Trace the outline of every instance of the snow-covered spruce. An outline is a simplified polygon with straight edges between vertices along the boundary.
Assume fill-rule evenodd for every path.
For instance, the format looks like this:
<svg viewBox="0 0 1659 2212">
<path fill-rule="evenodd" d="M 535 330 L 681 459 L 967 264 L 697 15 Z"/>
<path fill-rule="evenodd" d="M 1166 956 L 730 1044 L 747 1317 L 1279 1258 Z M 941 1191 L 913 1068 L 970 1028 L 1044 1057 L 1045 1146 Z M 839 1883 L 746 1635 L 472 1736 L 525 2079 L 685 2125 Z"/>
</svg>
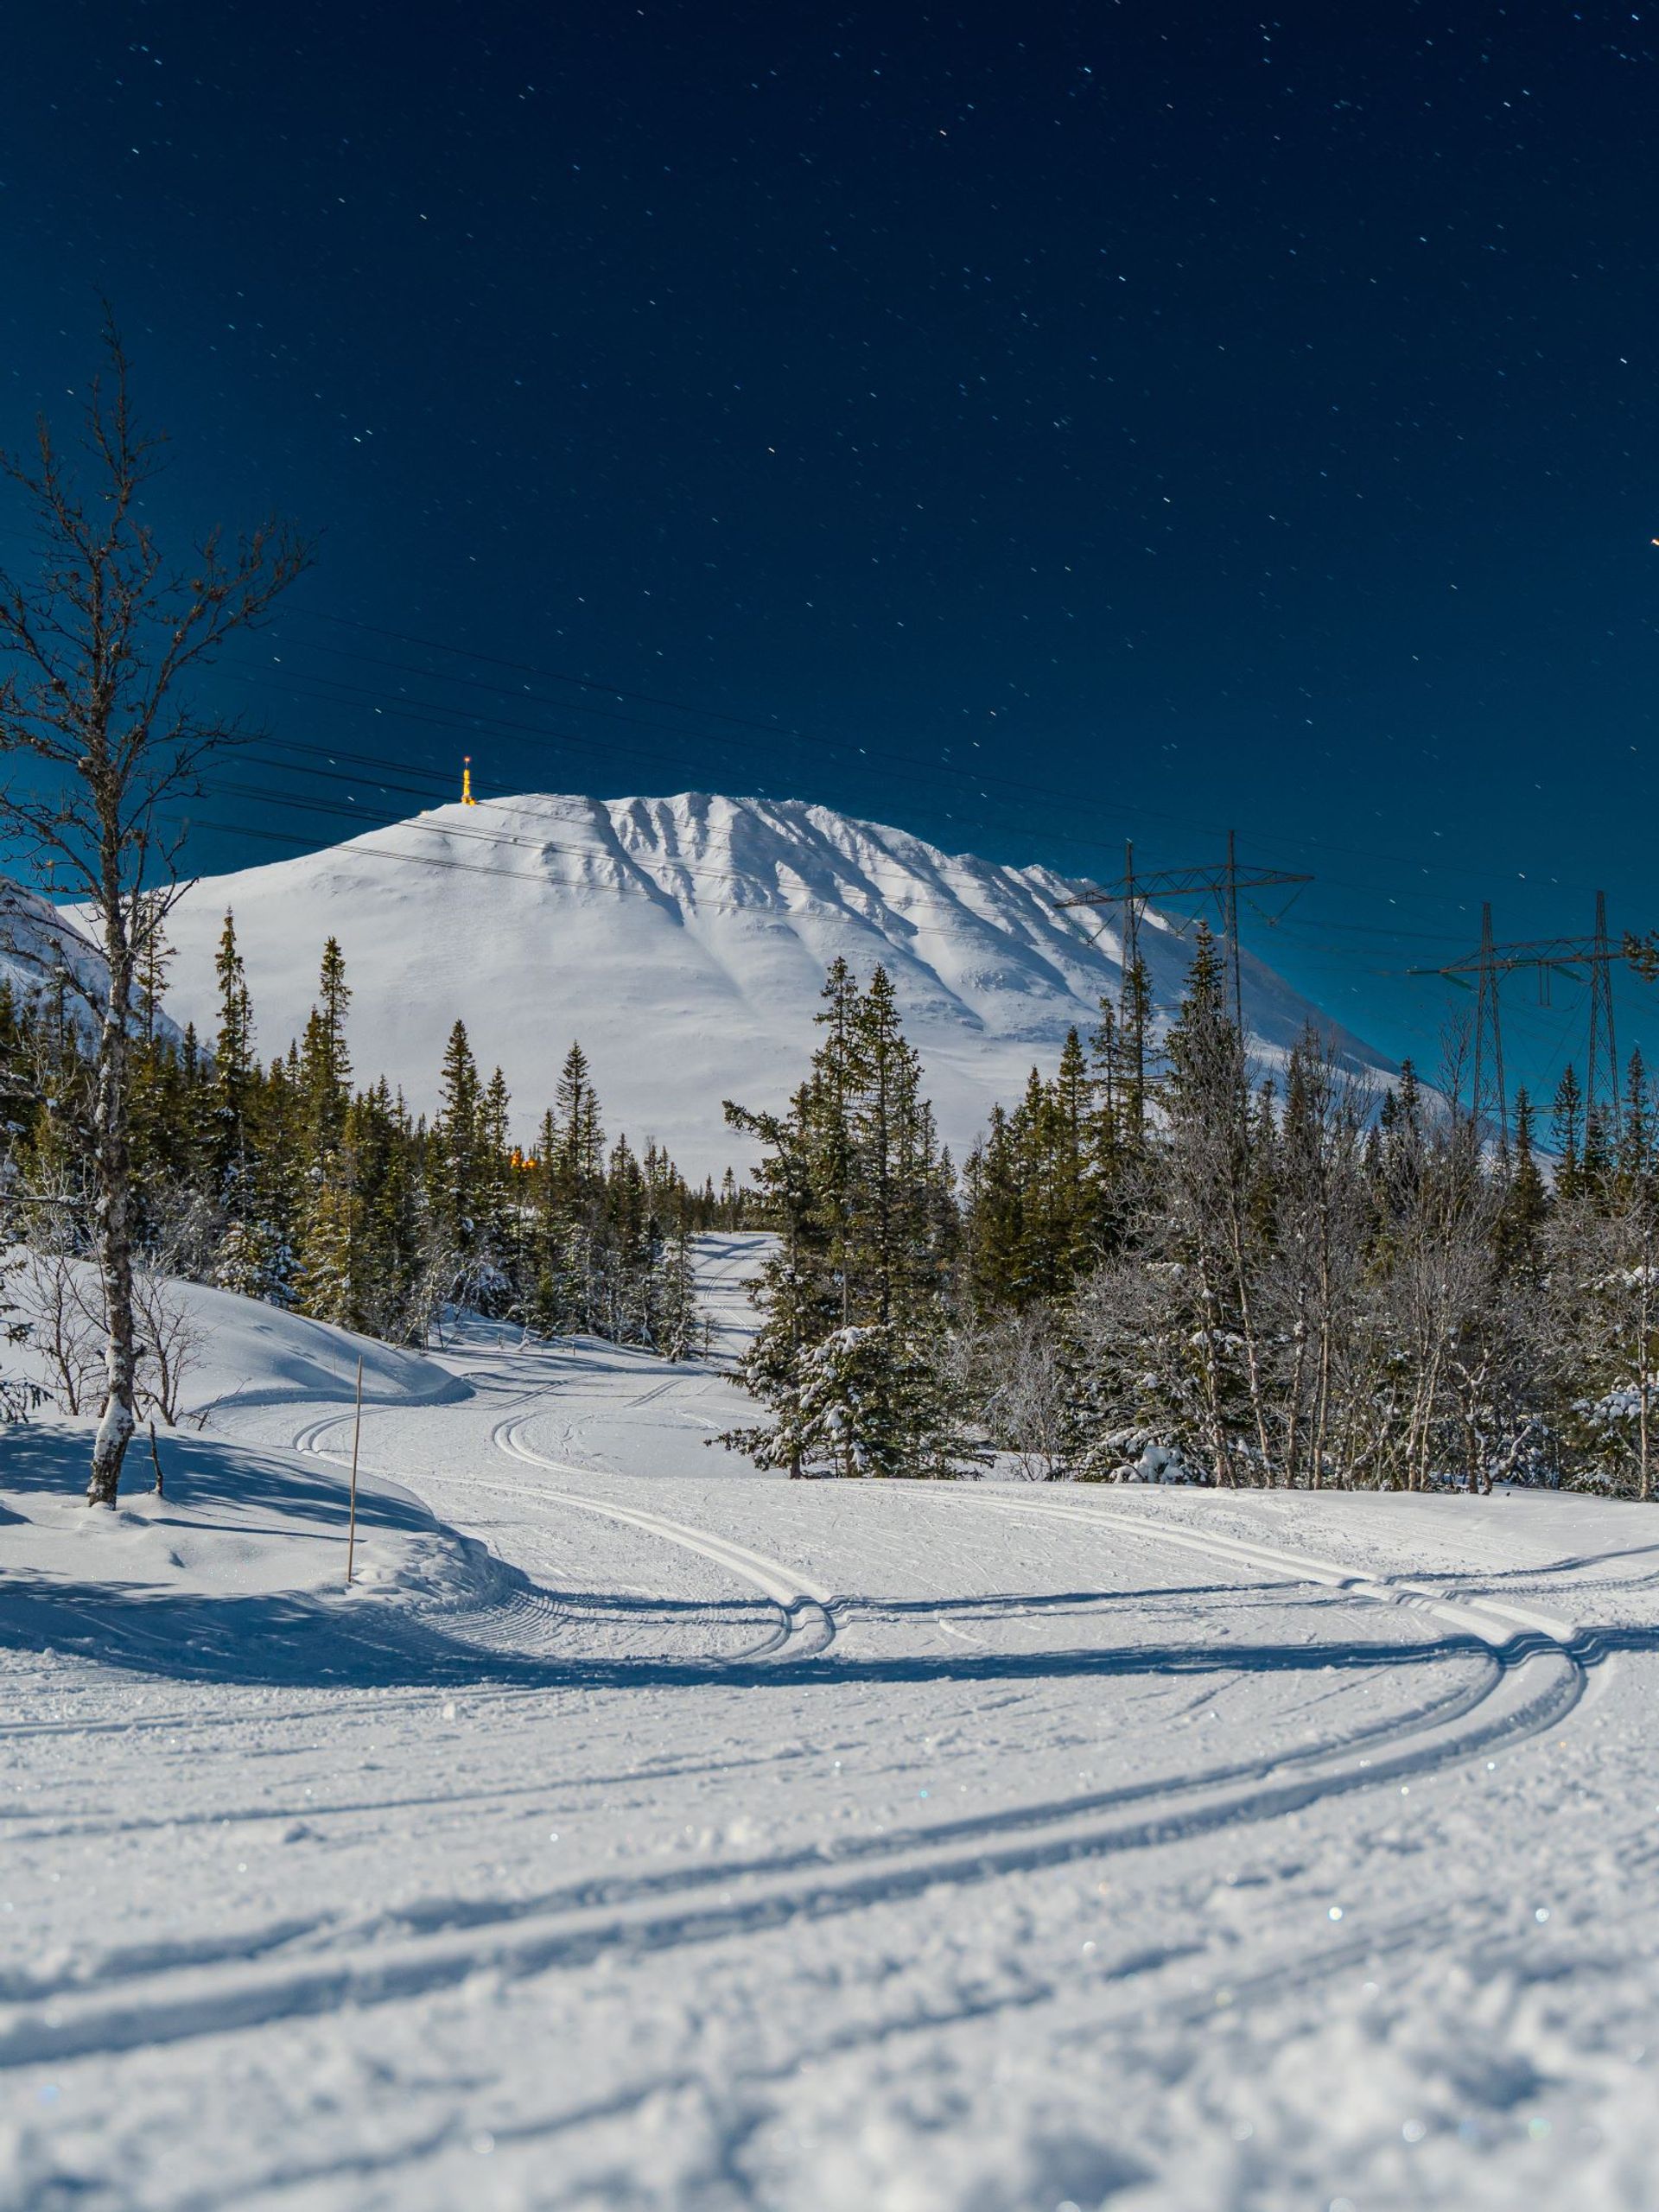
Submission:
<svg viewBox="0 0 1659 2212">
<path fill-rule="evenodd" d="M 844 967 L 830 972 L 819 1050 L 787 1116 L 733 1113 L 764 1148 L 756 1200 L 780 1240 L 756 1287 L 765 1318 L 743 1373 L 772 1421 L 729 1440 L 791 1473 L 944 1473 L 970 1469 L 993 1445 L 1028 1478 L 1482 1490 L 1501 1482 L 1565 1483 L 1645 1498 L 1653 1493 L 1653 1386 L 1659 1370 L 1659 1119 L 1640 1058 L 1633 1058 L 1618 1127 L 1581 1116 L 1570 1070 L 1558 1102 L 1554 1183 L 1535 1160 L 1532 1106 L 1518 1096 L 1511 1142 L 1494 1147 L 1456 1102 L 1456 1080 L 1429 1094 L 1409 1069 L 1379 1098 L 1345 1072 L 1330 1042 L 1310 1031 L 1292 1051 L 1282 1084 L 1258 1078 L 1231 1019 L 1219 951 L 1200 929 L 1185 997 L 1166 1035 L 1154 1038 L 1144 978 L 1133 973 L 1085 1048 L 1072 1033 L 1050 1078 L 1034 1069 L 1017 1104 L 995 1111 L 954 1196 L 882 970 L 862 995 Z"/>
<path fill-rule="evenodd" d="M 958 1230 L 950 1165 L 938 1146 L 930 1104 L 921 1096 L 919 1059 L 902 1034 L 892 982 L 879 966 L 863 991 L 844 962 L 830 968 L 817 1019 L 823 1035 L 786 1118 L 728 1107 L 734 1125 L 758 1137 L 765 1149 L 756 1185 L 779 1245 L 761 1268 L 753 1294 L 765 1318 L 740 1372 L 746 1386 L 772 1415 L 769 1426 L 728 1432 L 724 1442 L 791 1475 L 951 1475 L 988 1456 L 966 1432 L 965 1401 L 951 1357 L 946 1301 Z"/>
</svg>

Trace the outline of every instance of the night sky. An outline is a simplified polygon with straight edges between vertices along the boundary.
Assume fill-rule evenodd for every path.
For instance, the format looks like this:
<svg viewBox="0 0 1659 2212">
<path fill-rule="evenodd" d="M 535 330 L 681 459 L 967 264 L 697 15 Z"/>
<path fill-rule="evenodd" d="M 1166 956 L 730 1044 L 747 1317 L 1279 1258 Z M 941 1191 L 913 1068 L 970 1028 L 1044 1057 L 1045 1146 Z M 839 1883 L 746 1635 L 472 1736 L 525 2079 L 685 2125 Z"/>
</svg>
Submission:
<svg viewBox="0 0 1659 2212">
<path fill-rule="evenodd" d="M 1110 873 L 1128 835 L 1149 867 L 1206 861 L 1235 823 L 1244 857 L 1318 875 L 1280 926 L 1253 914 L 1245 940 L 1384 1049 L 1432 1057 L 1447 994 L 1399 971 L 1472 945 L 1484 897 L 1503 938 L 1584 931 L 1604 885 L 1616 929 L 1659 924 L 1650 853 L 1659 508 L 1654 478 L 1659 18 L 1594 6 L 1201 9 L 1167 0 L 938 11 L 762 6 L 120 5 L 67 1 L 10 27 L 0 163 L 0 439 L 16 445 L 38 408 L 67 416 L 94 359 L 101 292 L 126 330 L 147 414 L 176 441 L 156 516 L 168 528 L 282 510 L 319 535 L 321 558 L 275 631 L 228 655 L 218 690 L 290 746 L 329 746 L 397 763 L 413 797 L 258 762 L 230 771 L 191 854 L 207 870 L 346 835 L 342 808 L 408 811 L 471 750 L 485 791 L 759 791 L 821 800 L 993 857 Z M 1509 1057 L 1539 1086 L 1582 1052 L 1580 991 L 1561 982 L 1548 1011 L 1520 977 L 1505 1001 Z M 1621 1046 L 1659 1029 L 1636 982 L 1620 985 Z M 248 791 L 281 787 L 309 802 L 284 814 Z M 19 552 L 16 513 L 0 508 L 0 553 Z"/>
</svg>

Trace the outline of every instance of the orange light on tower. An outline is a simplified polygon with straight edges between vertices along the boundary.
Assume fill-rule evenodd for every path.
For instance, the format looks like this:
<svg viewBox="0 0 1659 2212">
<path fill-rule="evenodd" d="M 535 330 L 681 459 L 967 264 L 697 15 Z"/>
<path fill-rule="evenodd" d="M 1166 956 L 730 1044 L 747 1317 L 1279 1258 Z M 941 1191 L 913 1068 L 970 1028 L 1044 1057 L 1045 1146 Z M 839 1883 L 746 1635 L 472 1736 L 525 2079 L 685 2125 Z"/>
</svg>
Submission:
<svg viewBox="0 0 1659 2212">
<path fill-rule="evenodd" d="M 477 804 L 471 790 L 470 773 L 471 756 L 464 756 L 463 766 L 463 785 L 461 804 L 470 806 Z"/>
</svg>

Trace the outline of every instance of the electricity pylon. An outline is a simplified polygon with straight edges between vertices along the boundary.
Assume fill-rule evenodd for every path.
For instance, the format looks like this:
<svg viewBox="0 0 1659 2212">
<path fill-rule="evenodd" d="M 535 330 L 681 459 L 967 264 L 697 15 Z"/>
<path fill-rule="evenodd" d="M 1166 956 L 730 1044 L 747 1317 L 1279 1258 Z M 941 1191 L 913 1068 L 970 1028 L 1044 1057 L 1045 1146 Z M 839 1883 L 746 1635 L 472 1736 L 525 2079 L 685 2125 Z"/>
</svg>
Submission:
<svg viewBox="0 0 1659 2212">
<path fill-rule="evenodd" d="M 1243 1034 L 1238 911 L 1240 892 L 1282 886 L 1303 886 L 1313 880 L 1312 875 L 1271 869 L 1241 868 L 1237 864 L 1235 832 L 1228 831 L 1226 859 L 1222 864 L 1136 874 L 1132 844 L 1125 845 L 1125 876 L 1120 880 L 1056 902 L 1060 907 L 1122 906 L 1124 911 L 1124 969 L 1126 976 L 1138 952 L 1140 919 L 1149 902 L 1173 903 L 1191 899 L 1215 902 L 1222 936 L 1228 948 L 1231 976 L 1234 1019 L 1242 1040 Z"/>
<path fill-rule="evenodd" d="M 1478 1120 L 1490 1116 L 1507 1142 L 1508 1120 L 1501 1033 L 1500 985 L 1502 976 L 1528 968 L 1538 973 L 1541 997 L 1547 1004 L 1550 978 L 1558 973 L 1590 984 L 1586 1098 L 1586 1116 L 1602 1108 L 1605 1125 L 1616 1137 L 1621 1126 L 1620 1081 L 1615 1033 L 1611 976 L 1614 962 L 1632 959 L 1632 938 L 1613 944 L 1607 929 L 1605 894 L 1596 893 L 1595 928 L 1591 937 L 1497 944 L 1492 939 L 1491 904 L 1482 906 L 1482 940 L 1477 950 L 1440 967 L 1412 968 L 1412 976 L 1439 976 L 1467 988 L 1471 976 L 1478 994 L 1473 1058 L 1473 1111 Z"/>
</svg>

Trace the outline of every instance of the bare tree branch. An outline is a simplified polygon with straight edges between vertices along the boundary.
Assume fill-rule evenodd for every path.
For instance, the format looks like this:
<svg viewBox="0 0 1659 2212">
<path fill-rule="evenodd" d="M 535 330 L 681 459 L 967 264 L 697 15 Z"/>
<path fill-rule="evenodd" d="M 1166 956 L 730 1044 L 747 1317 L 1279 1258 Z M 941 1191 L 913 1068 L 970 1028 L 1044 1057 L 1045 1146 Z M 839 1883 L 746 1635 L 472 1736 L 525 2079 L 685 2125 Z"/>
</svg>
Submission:
<svg viewBox="0 0 1659 2212">
<path fill-rule="evenodd" d="M 181 838 L 162 818 L 178 802 L 202 795 L 207 762 L 244 734 L 237 720 L 199 713 L 185 683 L 210 662 L 233 631 L 257 627 L 311 561 L 310 549 L 287 523 L 269 520 L 228 544 L 215 529 L 181 568 L 168 567 L 143 512 L 144 492 L 160 468 L 163 440 L 139 428 L 131 404 L 127 353 L 106 308 L 104 372 L 92 380 L 83 411 L 77 462 L 66 462 L 47 421 L 38 422 L 31 459 L 0 453 L 0 480 L 13 486 L 41 543 L 40 569 L 32 582 L 0 569 L 0 753 L 19 756 L 36 772 L 10 772 L 0 788 L 0 830 L 32 861 L 64 872 L 91 912 L 102 976 L 90 977 L 48 928 L 40 944 L 0 927 L 0 945 L 81 1000 L 96 1023 L 96 1094 L 92 1135 L 97 1256 L 107 1324 L 105 1399 L 94 1451 L 88 1502 L 113 1503 L 123 1457 L 136 1422 L 134 1306 L 129 1151 L 129 1048 L 139 971 L 181 888 L 178 870 Z"/>
</svg>

